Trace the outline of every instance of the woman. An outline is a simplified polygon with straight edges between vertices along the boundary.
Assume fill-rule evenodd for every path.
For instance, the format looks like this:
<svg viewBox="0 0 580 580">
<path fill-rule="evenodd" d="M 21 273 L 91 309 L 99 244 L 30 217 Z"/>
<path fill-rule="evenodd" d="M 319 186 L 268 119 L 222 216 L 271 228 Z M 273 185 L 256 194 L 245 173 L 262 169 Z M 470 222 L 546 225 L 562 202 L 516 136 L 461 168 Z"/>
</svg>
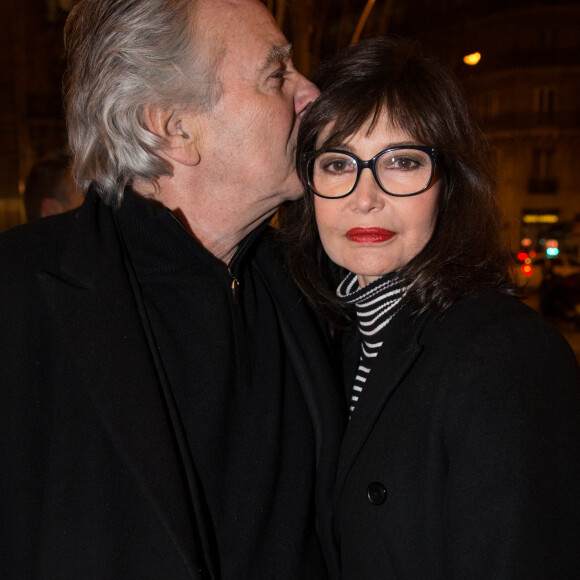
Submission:
<svg viewBox="0 0 580 580">
<path fill-rule="evenodd" d="M 317 79 L 322 94 L 302 121 L 299 138 L 299 171 L 308 191 L 303 200 L 289 207 L 281 223 L 293 275 L 312 303 L 343 332 L 345 379 L 350 405 L 350 419 L 343 442 L 336 483 L 336 530 L 344 579 L 559 579 L 580 577 L 580 376 L 572 351 L 559 334 L 519 300 L 510 272 L 511 256 L 503 240 L 484 137 L 471 118 L 458 82 L 439 64 L 418 54 L 414 45 L 395 39 L 376 39 L 358 44 L 324 66 Z"/>
</svg>

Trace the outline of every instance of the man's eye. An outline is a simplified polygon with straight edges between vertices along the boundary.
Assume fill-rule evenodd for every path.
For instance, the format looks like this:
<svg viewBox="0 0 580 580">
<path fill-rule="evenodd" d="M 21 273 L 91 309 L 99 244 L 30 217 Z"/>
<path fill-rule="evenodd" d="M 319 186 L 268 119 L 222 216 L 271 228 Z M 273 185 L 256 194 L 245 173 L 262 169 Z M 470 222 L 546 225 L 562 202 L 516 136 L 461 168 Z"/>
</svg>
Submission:
<svg viewBox="0 0 580 580">
<path fill-rule="evenodd" d="M 269 78 L 281 83 L 285 80 L 287 74 L 287 70 L 285 68 L 281 68 L 272 73 Z"/>
</svg>

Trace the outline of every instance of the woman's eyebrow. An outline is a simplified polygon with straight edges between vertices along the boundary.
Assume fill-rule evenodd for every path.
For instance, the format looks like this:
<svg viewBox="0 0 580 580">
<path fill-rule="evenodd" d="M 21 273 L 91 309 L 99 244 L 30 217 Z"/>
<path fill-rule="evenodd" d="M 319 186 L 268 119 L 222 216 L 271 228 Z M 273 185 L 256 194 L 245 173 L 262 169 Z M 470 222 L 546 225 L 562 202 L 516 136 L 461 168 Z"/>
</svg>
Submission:
<svg viewBox="0 0 580 580">
<path fill-rule="evenodd" d="M 386 144 L 379 149 L 379 151 L 387 150 L 398 147 L 422 146 L 422 143 L 415 141 L 406 140 L 408 141 L 403 141 L 391 143 Z M 354 149 L 349 142 L 344 143 L 340 143 L 336 145 L 331 147 L 330 149 L 334 149 L 343 150 L 348 152 L 355 153 Z"/>
</svg>

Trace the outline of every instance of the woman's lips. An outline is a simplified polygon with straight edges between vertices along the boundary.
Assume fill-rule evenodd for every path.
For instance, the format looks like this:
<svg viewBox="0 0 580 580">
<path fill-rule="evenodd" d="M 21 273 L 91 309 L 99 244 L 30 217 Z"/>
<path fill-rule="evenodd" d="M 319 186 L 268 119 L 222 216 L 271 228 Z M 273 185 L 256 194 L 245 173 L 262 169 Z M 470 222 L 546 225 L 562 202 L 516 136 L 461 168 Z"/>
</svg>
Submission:
<svg viewBox="0 0 580 580">
<path fill-rule="evenodd" d="M 371 244 L 385 242 L 397 234 L 391 231 L 373 227 L 367 228 L 358 228 L 353 228 L 346 232 L 346 237 L 351 241 L 364 244 L 365 243 Z"/>
</svg>

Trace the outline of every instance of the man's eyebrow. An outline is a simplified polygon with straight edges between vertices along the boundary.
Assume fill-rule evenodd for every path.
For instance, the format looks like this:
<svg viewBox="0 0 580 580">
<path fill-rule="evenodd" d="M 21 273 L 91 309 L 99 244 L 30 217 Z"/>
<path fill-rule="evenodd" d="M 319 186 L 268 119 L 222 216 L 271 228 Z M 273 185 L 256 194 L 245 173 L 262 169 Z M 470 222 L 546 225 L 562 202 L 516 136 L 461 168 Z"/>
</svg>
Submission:
<svg viewBox="0 0 580 580">
<path fill-rule="evenodd" d="M 262 66 L 260 70 L 265 71 L 270 68 L 272 64 L 282 62 L 290 57 L 292 53 L 292 46 L 289 42 L 285 47 L 276 46 L 272 47 Z"/>
</svg>

